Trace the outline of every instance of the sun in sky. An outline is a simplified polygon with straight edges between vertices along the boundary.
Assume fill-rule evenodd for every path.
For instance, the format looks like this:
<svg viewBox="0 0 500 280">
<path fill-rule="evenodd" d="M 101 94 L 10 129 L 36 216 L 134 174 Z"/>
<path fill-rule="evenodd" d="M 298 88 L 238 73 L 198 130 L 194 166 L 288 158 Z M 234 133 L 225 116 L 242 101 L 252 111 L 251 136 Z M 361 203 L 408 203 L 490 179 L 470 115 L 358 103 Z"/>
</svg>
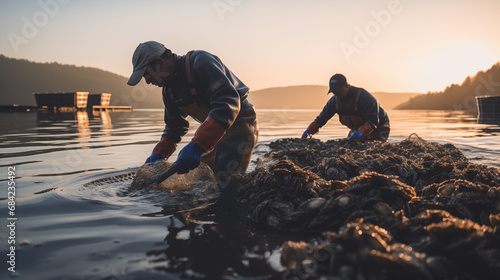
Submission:
<svg viewBox="0 0 500 280">
<path fill-rule="evenodd" d="M 415 57 L 415 75 L 426 87 L 430 91 L 440 91 L 452 84 L 461 84 L 464 79 L 468 76 L 474 76 L 478 71 L 485 70 L 491 67 L 493 63 L 499 59 L 490 47 L 473 42 L 465 41 L 457 41 L 444 44 L 430 46 Z"/>
<path fill-rule="evenodd" d="M 453 83 L 460 83 L 468 76 L 489 68 L 500 59 L 500 25 L 498 19 L 500 0 L 413 1 L 409 0 L 375 0 L 331 1 L 319 0 L 301 1 L 297 0 L 207 1 L 109 1 L 28 0 L 24 1 L 0 1 L 0 55 L 38 62 L 52 62 L 100 68 L 126 77 L 130 75 L 132 52 L 139 43 L 152 40 L 161 42 L 179 55 L 194 49 L 206 50 L 220 57 L 252 90 L 293 85 L 326 85 L 332 74 L 343 73 L 355 84 L 372 91 L 401 92 L 416 92 L 439 91 Z M 355 46 L 357 51 L 347 57 L 341 48 L 346 45 Z M 159 11 L 159 15 L 151 16 L 152 11 Z"/>
</svg>

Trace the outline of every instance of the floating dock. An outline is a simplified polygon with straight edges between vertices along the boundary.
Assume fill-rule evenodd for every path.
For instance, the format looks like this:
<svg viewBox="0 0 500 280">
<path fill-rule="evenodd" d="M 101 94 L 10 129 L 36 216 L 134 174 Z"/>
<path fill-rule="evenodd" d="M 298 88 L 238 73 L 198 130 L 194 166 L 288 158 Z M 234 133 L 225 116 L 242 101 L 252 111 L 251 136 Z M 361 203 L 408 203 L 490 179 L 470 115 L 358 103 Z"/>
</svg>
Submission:
<svg viewBox="0 0 500 280">
<path fill-rule="evenodd" d="M 90 110 L 101 111 L 109 110 L 112 111 L 133 111 L 131 106 L 110 106 L 111 93 L 88 94 L 90 92 L 72 92 L 50 93 L 33 92 L 37 105 L 36 109 L 50 109 L 62 111 L 86 109 Z"/>
<path fill-rule="evenodd" d="M 87 107 L 100 106 L 109 106 L 110 104 L 111 94 L 109 93 L 101 93 L 99 94 L 89 94 L 88 96 Z"/>
<path fill-rule="evenodd" d="M 132 107 L 130 106 L 108 106 L 94 105 L 93 107 L 92 105 L 92 110 L 95 111 L 132 111 Z"/>
<path fill-rule="evenodd" d="M 0 112 L 28 112 L 35 111 L 38 109 L 37 106 L 21 105 L 14 104 L 12 105 L 0 105 Z"/>
<path fill-rule="evenodd" d="M 34 92 L 35 100 L 39 108 L 74 108 L 83 109 L 87 108 L 87 104 L 89 92 L 72 92 L 52 93 L 48 93 Z"/>
</svg>

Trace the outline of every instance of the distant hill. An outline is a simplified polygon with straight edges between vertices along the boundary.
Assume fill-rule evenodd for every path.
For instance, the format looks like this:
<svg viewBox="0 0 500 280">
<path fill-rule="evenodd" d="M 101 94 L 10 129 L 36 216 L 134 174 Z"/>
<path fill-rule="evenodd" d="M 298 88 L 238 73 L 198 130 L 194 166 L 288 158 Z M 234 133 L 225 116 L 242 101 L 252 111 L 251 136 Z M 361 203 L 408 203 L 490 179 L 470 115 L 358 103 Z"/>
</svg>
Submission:
<svg viewBox="0 0 500 280">
<path fill-rule="evenodd" d="M 10 105 L 14 104 L 23 105 L 36 105 L 32 92 L 65 92 L 86 91 L 92 93 L 99 93 L 106 92 L 112 94 L 111 101 L 112 105 L 128 105 L 137 108 L 161 108 L 162 105 L 161 90 L 155 87 L 144 84 L 134 87 L 126 85 L 127 78 L 113 73 L 95 68 L 83 67 L 79 67 L 72 65 L 64 65 L 57 63 L 37 63 L 26 60 L 9 58 L 0 54 L 0 105 Z"/>
<path fill-rule="evenodd" d="M 327 95 L 328 87 L 326 86 L 314 85 L 306 85 L 302 86 L 275 87 L 252 91 L 249 96 L 250 101 L 254 104 L 257 109 L 316 109 L 321 110 L 332 96 L 332 94 Z M 398 93 L 376 92 L 372 92 L 372 94 L 380 103 L 384 109 L 392 109 L 397 105 L 402 103 L 415 96 L 419 95 L 419 93 Z"/>
<path fill-rule="evenodd" d="M 392 109 L 396 108 L 396 106 L 408 100 L 413 97 L 423 95 L 420 93 L 403 93 L 383 92 L 373 92 L 372 94 L 379 102 L 384 109 Z"/>
<path fill-rule="evenodd" d="M 141 82 L 138 86 L 132 87 L 126 84 L 127 78 L 113 73 L 95 68 L 59 64 L 55 62 L 51 63 L 41 63 L 31 62 L 27 60 L 10 58 L 0 55 L 0 105 L 36 105 L 32 92 L 63 92 L 86 91 L 92 93 L 100 93 L 104 92 L 111 93 L 111 105 L 127 105 L 136 108 L 163 108 L 163 104 L 160 89 Z M 249 98 L 257 109 L 322 109 L 332 95 L 327 95 L 327 86 L 315 85 L 306 85 L 302 86 L 276 87 L 251 91 Z M 379 101 L 385 109 L 390 109 L 416 95 L 416 93 L 394 93 L 374 92 L 373 94 Z"/>
<path fill-rule="evenodd" d="M 444 91 L 438 92 L 429 92 L 426 94 L 414 97 L 402 104 L 396 107 L 398 109 L 428 109 L 451 110 L 466 110 L 472 113 L 477 113 L 477 107 L 475 101 L 475 96 L 483 96 L 485 95 L 496 96 L 500 95 L 500 62 L 498 62 L 486 71 L 478 71 L 474 77 L 468 76 L 461 85 L 453 84 L 447 87 Z"/>
<path fill-rule="evenodd" d="M 251 91 L 248 99 L 254 104 L 257 109 L 317 109 L 323 107 L 331 96 L 327 96 L 328 89 L 326 86 L 312 85 L 306 85 L 302 86 L 274 87 L 259 90 Z"/>
</svg>

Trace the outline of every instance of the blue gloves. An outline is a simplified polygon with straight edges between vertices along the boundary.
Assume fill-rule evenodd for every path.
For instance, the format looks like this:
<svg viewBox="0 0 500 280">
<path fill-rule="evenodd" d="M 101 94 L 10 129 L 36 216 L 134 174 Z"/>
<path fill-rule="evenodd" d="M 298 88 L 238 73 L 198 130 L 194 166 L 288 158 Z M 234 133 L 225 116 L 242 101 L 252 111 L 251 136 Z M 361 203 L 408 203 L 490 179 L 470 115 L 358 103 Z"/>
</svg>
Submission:
<svg viewBox="0 0 500 280">
<path fill-rule="evenodd" d="M 145 163 L 150 163 L 158 161 L 163 159 L 163 157 L 157 154 L 151 154 L 147 159 Z"/>
<path fill-rule="evenodd" d="M 311 134 L 311 133 L 308 129 L 306 130 L 305 130 L 304 134 L 303 132 L 302 138 L 308 138 Z"/>
<path fill-rule="evenodd" d="M 313 121 L 307 128 L 305 132 L 303 133 L 302 138 L 304 138 L 313 137 L 311 136 L 319 132 L 320 124 L 315 121 Z"/>
<path fill-rule="evenodd" d="M 168 159 L 171 154 L 175 151 L 176 147 L 176 143 L 175 143 L 167 137 L 162 137 L 158 143 L 156 145 L 151 154 L 146 161 L 146 163 L 149 163 L 161 160 L 164 158 Z"/>
<path fill-rule="evenodd" d="M 206 151 L 202 147 L 195 142 L 191 141 L 190 143 L 183 148 L 180 152 L 176 162 L 178 164 L 177 173 L 180 174 L 184 174 L 195 168 L 199 166 L 201 159 L 201 155 Z"/>
<path fill-rule="evenodd" d="M 361 131 L 357 130 L 349 137 L 349 141 L 353 141 L 358 139 L 359 138 L 363 136 L 363 133 Z"/>
</svg>

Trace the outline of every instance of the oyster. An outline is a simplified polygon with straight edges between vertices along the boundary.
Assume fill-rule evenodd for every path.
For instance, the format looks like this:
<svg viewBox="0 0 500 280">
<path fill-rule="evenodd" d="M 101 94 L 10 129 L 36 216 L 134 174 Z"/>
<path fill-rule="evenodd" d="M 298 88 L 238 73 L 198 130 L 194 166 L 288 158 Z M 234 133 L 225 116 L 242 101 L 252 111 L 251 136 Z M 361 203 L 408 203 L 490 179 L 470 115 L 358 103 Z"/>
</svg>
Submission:
<svg viewBox="0 0 500 280">
<path fill-rule="evenodd" d="M 231 185 L 238 189 L 235 196 L 240 208 L 244 210 L 253 222 L 282 231 L 301 232 L 309 233 L 281 244 L 281 262 L 287 269 L 282 276 L 287 279 L 385 279 L 497 279 L 500 274 L 500 235 L 498 229 L 500 222 L 500 174 L 499 169 L 469 162 L 459 149 L 450 144 L 443 145 L 430 143 L 417 136 L 413 135 L 407 139 L 398 143 L 372 141 L 350 143 L 345 139 L 322 142 L 316 139 L 281 139 L 270 144 L 271 151 L 261 160 L 270 164 L 261 164 L 252 172 L 233 178 Z"/>
</svg>

